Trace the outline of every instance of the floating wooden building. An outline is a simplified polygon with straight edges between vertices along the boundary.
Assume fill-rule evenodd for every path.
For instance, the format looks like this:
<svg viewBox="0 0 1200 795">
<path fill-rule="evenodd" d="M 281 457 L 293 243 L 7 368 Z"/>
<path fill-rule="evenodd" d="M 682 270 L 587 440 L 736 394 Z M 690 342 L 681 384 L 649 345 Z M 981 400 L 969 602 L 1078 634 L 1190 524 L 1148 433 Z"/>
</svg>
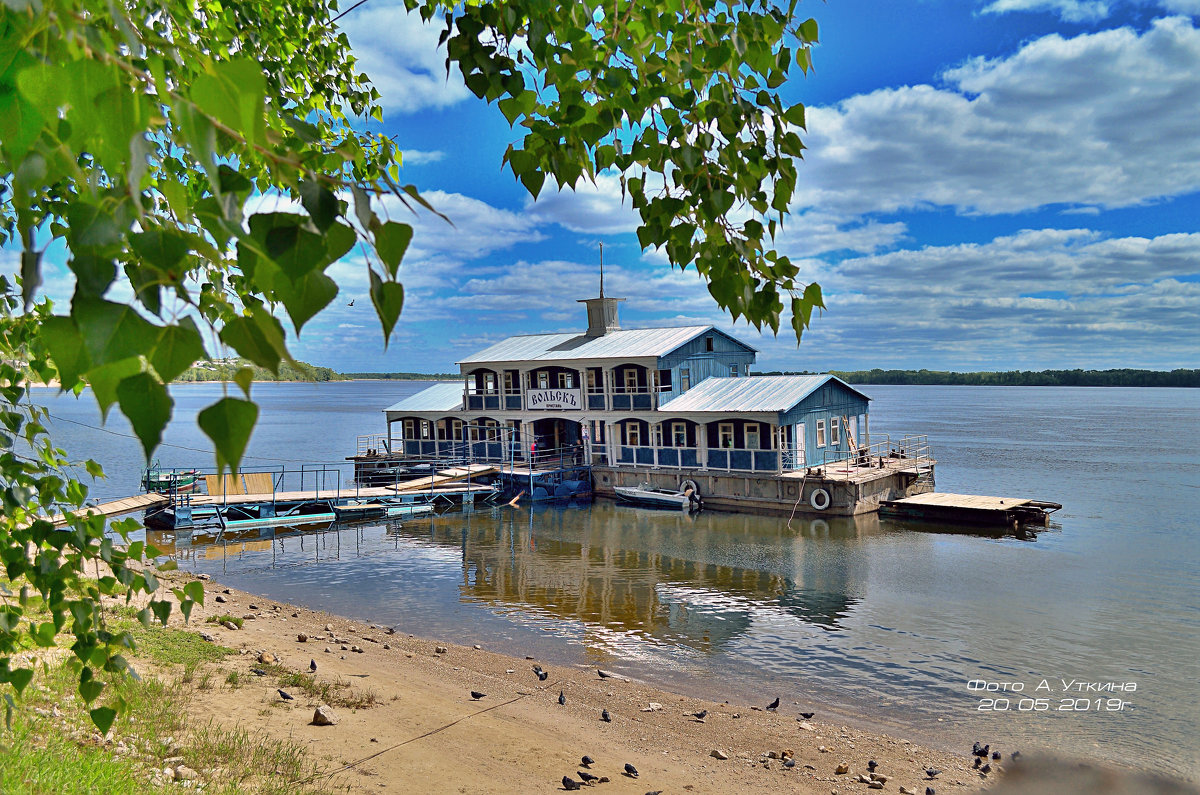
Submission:
<svg viewBox="0 0 1200 795">
<path fill-rule="evenodd" d="M 496 462 L 513 473 L 545 466 L 590 466 L 595 493 L 612 497 L 614 487 L 643 485 L 676 489 L 685 480 L 698 487 L 705 506 L 718 509 L 848 515 L 877 511 L 881 502 L 932 491 L 934 466 L 926 438 L 871 435 L 868 396 L 833 375 L 750 376 L 757 350 L 711 325 L 634 329 L 620 328 L 618 310 L 623 299 L 606 297 L 583 300 L 589 324 L 585 332 L 513 336 L 471 355 L 459 363 L 464 383 L 438 383 L 385 409 L 388 433 L 361 444 L 355 471 L 361 475 L 423 460 Z"/>
</svg>

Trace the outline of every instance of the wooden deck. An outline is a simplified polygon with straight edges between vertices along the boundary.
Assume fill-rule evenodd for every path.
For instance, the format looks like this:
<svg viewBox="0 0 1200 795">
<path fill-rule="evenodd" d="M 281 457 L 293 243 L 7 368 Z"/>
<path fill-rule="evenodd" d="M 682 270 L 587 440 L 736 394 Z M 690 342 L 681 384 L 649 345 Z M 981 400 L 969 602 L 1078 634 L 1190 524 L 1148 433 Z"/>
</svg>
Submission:
<svg viewBox="0 0 1200 795">
<path fill-rule="evenodd" d="M 936 465 L 936 461 L 928 459 L 877 457 L 872 456 L 869 465 L 857 465 L 847 461 L 812 467 L 813 471 L 820 471 L 820 476 L 808 475 L 808 468 L 783 472 L 779 477 L 789 480 L 798 480 L 818 478 L 826 480 L 851 483 L 862 483 L 896 473 L 904 473 L 917 476 L 929 471 Z"/>
<path fill-rule="evenodd" d="M 912 496 L 901 499 L 881 502 L 881 511 L 886 515 L 934 521 L 999 526 L 1015 526 L 1026 524 L 1046 526 L 1050 513 L 1061 508 L 1060 504 L 1033 499 L 931 492 Z"/>
<path fill-rule="evenodd" d="M 111 517 L 165 505 L 170 501 L 166 495 L 155 493 L 147 493 L 103 503 L 66 514 L 57 514 L 49 517 L 49 521 L 56 527 L 65 526 L 68 522 L 68 516 L 98 516 Z"/>
<path fill-rule="evenodd" d="M 312 501 L 339 501 L 393 497 L 403 494 L 423 493 L 444 494 L 460 494 L 478 491 L 492 491 L 490 486 L 449 482 L 442 481 L 431 487 L 426 477 L 423 488 L 411 488 L 403 489 L 393 486 L 350 489 L 309 490 L 254 494 L 222 495 L 212 496 L 204 495 L 192 496 L 191 503 L 194 507 L 202 507 L 268 503 L 288 503 Z"/>
<path fill-rule="evenodd" d="M 417 493 L 431 492 L 435 494 L 459 494 L 478 490 L 488 491 L 491 487 L 460 483 L 460 481 L 493 473 L 499 470 L 493 465 L 472 465 L 444 470 L 435 475 L 402 482 L 395 485 L 353 488 L 249 493 L 231 492 L 203 495 L 192 495 L 190 502 L 195 507 L 224 506 L 234 504 L 282 503 L 325 500 L 336 501 L 352 499 L 370 499 Z"/>
</svg>

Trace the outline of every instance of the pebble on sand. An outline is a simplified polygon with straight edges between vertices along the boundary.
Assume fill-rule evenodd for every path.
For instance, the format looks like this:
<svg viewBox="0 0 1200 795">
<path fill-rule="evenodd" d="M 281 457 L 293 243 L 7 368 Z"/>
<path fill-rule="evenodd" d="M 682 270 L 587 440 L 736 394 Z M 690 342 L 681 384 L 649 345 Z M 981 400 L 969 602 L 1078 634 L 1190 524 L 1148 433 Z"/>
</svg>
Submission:
<svg viewBox="0 0 1200 795">
<path fill-rule="evenodd" d="M 710 752 L 710 756 L 719 760 L 728 760 L 729 758 L 728 754 L 720 749 L 714 749 Z"/>
</svg>

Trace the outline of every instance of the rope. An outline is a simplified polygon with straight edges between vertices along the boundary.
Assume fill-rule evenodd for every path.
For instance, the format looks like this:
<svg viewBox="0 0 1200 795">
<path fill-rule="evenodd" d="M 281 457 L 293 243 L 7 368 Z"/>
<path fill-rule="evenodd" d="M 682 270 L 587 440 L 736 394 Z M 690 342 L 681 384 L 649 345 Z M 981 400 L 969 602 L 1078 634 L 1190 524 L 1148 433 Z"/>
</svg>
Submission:
<svg viewBox="0 0 1200 795">
<path fill-rule="evenodd" d="M 349 770 L 395 749 L 442 732 L 462 722 L 471 718 L 511 704 L 533 695 L 531 692 L 461 717 L 449 723 L 398 743 L 369 755 L 348 763 L 337 769 L 321 773 L 316 773 L 301 779 L 289 782 L 289 786 L 297 786 L 309 783 L 318 779 L 327 778 Z M 551 689 L 555 686 L 561 685 L 562 679 L 550 684 L 546 689 Z"/>
<path fill-rule="evenodd" d="M 791 523 L 797 508 L 803 498 L 804 492 L 804 486 L 808 473 L 807 469 L 802 477 L 799 489 L 799 493 L 796 502 L 793 506 L 787 525 L 787 529 L 791 530 Z"/>
</svg>

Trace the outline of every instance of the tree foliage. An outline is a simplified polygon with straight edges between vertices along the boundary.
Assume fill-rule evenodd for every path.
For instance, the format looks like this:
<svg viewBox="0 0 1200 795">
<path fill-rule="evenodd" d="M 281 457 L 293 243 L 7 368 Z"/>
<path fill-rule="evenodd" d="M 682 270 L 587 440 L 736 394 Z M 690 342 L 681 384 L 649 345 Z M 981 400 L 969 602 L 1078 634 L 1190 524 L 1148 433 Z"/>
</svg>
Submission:
<svg viewBox="0 0 1200 795">
<path fill-rule="evenodd" d="M 138 562 L 157 553 L 136 543 L 116 545 L 99 520 L 69 516 L 68 530 L 53 528 L 48 515 L 82 505 L 88 493 L 47 434 L 42 411 L 28 402 L 26 371 L 79 394 L 87 385 L 105 415 L 114 405 L 129 418 L 149 457 L 174 409 L 166 385 L 218 344 L 272 373 L 291 360 L 286 340 L 334 300 L 339 287 L 325 271 L 359 243 L 367 250 L 371 298 L 387 341 L 404 305 L 400 268 L 413 228 L 377 213 L 381 195 L 432 210 L 414 186 L 400 183 L 398 142 L 365 129 L 362 120 L 383 118 L 378 93 L 358 70 L 331 0 L 6 0 L 0 7 L 0 243 L 20 256 L 19 276 L 0 278 L 1 495 L 0 544 L 7 579 L 21 588 L 0 607 L 0 682 L 21 691 L 33 673 L 11 657 L 23 643 L 47 644 L 65 627 L 74 633 L 82 695 L 90 702 L 101 696 L 104 675 L 121 671 L 130 637 L 106 632 L 97 605 L 100 595 L 126 589 L 156 595 L 143 620 L 165 620 L 172 606 Z M 722 308 L 777 332 L 786 307 L 798 337 L 822 302 L 819 286 L 796 284 L 797 268 L 770 247 L 795 187 L 804 106 L 784 104 L 778 91 L 794 68 L 807 71 L 816 23 L 796 20 L 796 2 L 664 0 L 658 4 L 501 0 L 454 5 L 434 0 L 405 0 L 408 9 L 444 24 L 447 67 L 458 65 L 471 91 L 495 105 L 523 136 L 503 156 L 506 165 L 535 197 L 549 182 L 569 189 L 602 173 L 616 173 L 640 215 L 639 241 L 665 250 L 674 264 L 699 270 Z M 257 415 L 248 365 L 232 377 L 244 394 L 220 398 L 197 417 L 222 463 L 236 469 Z M 53 307 L 39 289 L 46 251 L 63 252 L 76 284 L 69 306 Z M 248 212 L 256 197 L 292 198 L 295 209 Z M 29 624 L 26 608 L 33 592 L 44 600 L 51 620 Z M 201 591 L 174 593 L 185 615 Z M 103 729 L 113 716 L 107 705 L 93 714 Z M 81 578 L 90 564 L 102 564 L 93 583 Z"/>
</svg>

